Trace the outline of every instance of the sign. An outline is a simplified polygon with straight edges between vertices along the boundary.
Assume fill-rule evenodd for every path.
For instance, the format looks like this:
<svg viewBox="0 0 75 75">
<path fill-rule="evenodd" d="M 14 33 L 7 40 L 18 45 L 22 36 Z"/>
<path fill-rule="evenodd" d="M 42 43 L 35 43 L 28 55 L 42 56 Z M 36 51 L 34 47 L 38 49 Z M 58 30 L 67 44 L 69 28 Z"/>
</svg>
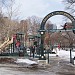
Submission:
<svg viewBox="0 0 75 75">
<path fill-rule="evenodd" d="M 71 23 L 75 22 L 75 20 L 73 16 L 66 12 L 62 11 L 56 11 L 49 13 L 47 16 L 46 15 L 42 21 L 41 26 L 41 30 L 44 30 L 44 26 L 47 20 L 51 17 L 55 15 L 62 15 L 67 17 L 73 22 Z"/>
</svg>

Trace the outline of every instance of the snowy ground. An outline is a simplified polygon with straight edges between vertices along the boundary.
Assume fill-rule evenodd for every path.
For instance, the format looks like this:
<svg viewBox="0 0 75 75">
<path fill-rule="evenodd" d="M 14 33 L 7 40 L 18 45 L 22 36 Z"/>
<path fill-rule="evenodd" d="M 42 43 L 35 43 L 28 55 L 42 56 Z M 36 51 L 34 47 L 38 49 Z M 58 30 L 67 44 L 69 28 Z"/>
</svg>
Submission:
<svg viewBox="0 0 75 75">
<path fill-rule="evenodd" d="M 70 51 L 60 50 L 59 53 L 59 57 L 60 57 L 64 59 L 69 60 L 70 58 Z M 72 58 L 74 58 L 75 54 L 75 52 L 72 51 Z"/>
<path fill-rule="evenodd" d="M 69 59 L 70 61 L 70 51 L 60 50 L 58 54 L 60 55 L 57 57 L 56 58 L 56 54 L 50 54 L 50 64 L 47 64 L 45 67 L 44 65 L 40 67 L 40 66 L 37 68 L 28 68 L 24 67 L 24 65 L 9 64 L 0 64 L 0 75 L 75 75 L 75 65 L 70 64 Z M 72 58 L 75 56 L 75 52 L 72 52 Z M 29 61 L 28 59 L 27 61 Z"/>
<path fill-rule="evenodd" d="M 59 57 L 65 58 L 68 59 L 70 58 L 70 51 L 62 50 L 62 49 L 59 51 L 58 52 Z M 74 58 L 75 54 L 74 50 L 73 52 L 72 50 L 72 58 Z M 28 48 L 27 52 L 30 56 L 30 50 Z M 56 56 L 56 54 L 51 54 L 48 56 Z M 53 51 L 55 52 L 55 48 Z"/>
<path fill-rule="evenodd" d="M 70 51 L 63 50 L 59 50 L 57 54 L 59 54 L 57 55 L 63 59 L 69 60 L 70 58 Z M 72 58 L 74 58 L 75 56 L 75 52 L 73 50 L 72 52 Z M 49 56 L 56 56 L 56 54 L 49 54 Z"/>
</svg>

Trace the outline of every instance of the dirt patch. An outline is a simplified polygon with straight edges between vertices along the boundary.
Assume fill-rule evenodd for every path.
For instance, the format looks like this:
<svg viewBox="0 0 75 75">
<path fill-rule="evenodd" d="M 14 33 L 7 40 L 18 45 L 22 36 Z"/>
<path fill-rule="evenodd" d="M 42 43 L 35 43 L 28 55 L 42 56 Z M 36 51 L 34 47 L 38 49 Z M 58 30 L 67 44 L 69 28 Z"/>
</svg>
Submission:
<svg viewBox="0 0 75 75">
<path fill-rule="evenodd" d="M 55 74 L 64 75 L 75 75 L 75 73 L 65 72 L 59 72 Z"/>
<path fill-rule="evenodd" d="M 15 59 L 13 58 L 0 58 L 0 63 L 14 63 Z"/>
</svg>

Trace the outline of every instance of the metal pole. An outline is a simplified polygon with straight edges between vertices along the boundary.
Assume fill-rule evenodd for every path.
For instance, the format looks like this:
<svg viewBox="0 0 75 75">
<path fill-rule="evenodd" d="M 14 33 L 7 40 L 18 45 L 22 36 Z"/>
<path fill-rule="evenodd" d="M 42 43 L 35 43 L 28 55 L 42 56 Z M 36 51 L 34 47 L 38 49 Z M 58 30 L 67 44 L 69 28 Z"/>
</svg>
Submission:
<svg viewBox="0 0 75 75">
<path fill-rule="evenodd" d="M 44 55 L 44 34 L 41 34 L 41 57 L 38 59 L 43 60 L 45 60 L 46 59 Z"/>
<path fill-rule="evenodd" d="M 15 49 L 15 43 L 13 39 L 13 52 Z"/>
<path fill-rule="evenodd" d="M 31 47 L 30 49 L 30 58 L 31 56 Z"/>
<path fill-rule="evenodd" d="M 72 63 L 72 52 L 70 48 L 70 63 Z"/>
<path fill-rule="evenodd" d="M 48 53 L 48 65 L 49 63 L 49 50 L 47 51 Z"/>
</svg>

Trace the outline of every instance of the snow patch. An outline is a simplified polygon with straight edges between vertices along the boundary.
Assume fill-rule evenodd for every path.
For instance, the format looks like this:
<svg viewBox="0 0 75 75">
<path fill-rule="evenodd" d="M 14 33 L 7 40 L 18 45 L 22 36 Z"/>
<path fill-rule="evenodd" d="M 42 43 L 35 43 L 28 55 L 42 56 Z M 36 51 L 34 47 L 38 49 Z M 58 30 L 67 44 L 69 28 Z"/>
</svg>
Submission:
<svg viewBox="0 0 75 75">
<path fill-rule="evenodd" d="M 31 65 L 35 64 L 35 65 L 39 64 L 35 61 L 34 61 L 27 59 L 17 59 L 16 63 L 25 63 Z"/>
</svg>

